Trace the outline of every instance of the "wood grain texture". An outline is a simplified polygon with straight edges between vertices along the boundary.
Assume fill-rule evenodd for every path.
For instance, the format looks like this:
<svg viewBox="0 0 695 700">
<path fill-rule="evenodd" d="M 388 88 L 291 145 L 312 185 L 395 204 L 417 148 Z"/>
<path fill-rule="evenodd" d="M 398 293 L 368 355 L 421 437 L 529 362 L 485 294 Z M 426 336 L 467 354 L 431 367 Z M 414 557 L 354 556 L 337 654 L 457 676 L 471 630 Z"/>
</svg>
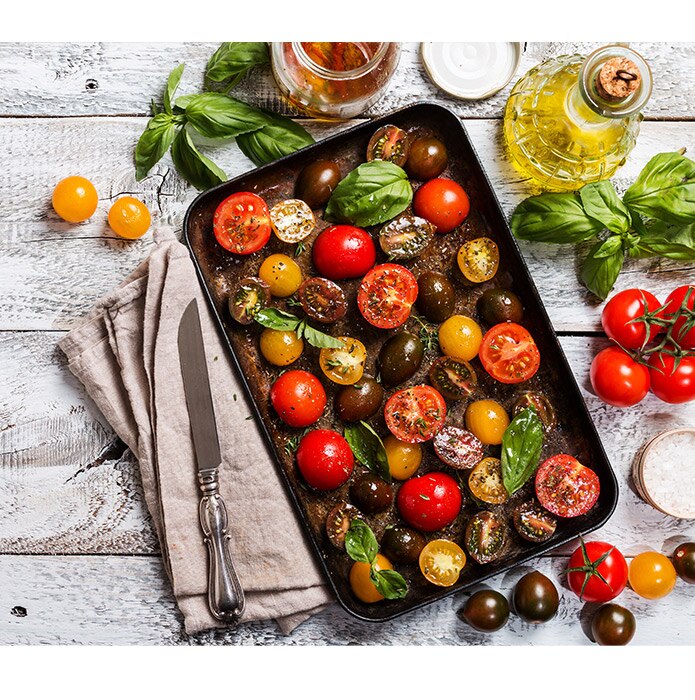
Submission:
<svg viewBox="0 0 695 700">
<path fill-rule="evenodd" d="M 565 558 L 543 559 L 533 564 L 555 582 L 561 596 L 559 614 L 545 625 L 529 625 L 512 613 L 506 627 L 494 634 L 478 633 L 455 616 L 468 597 L 464 592 L 392 621 L 379 624 L 358 621 L 334 604 L 301 625 L 290 636 L 282 636 L 273 622 L 250 623 L 234 631 L 215 631 L 186 638 L 159 559 L 154 557 L 34 557 L 0 556 L 0 644 L 52 644 L 283 645 L 466 645 L 514 644 L 535 645 L 590 645 L 590 618 L 597 605 L 583 604 L 564 585 Z M 633 645 L 695 644 L 695 596 L 681 580 L 669 597 L 656 602 L 642 599 L 628 589 L 616 601 L 632 610 L 638 622 Z M 490 581 L 490 586 L 511 597 L 513 586 L 530 567 L 519 567 Z"/>
<path fill-rule="evenodd" d="M 197 192 L 181 181 L 167 156 L 144 181 L 136 184 L 132 164 L 133 148 L 146 121 L 141 118 L 72 119 L 0 119 L 0 149 L 14 166 L 0 172 L 0 330 L 55 330 L 69 328 L 75 320 L 85 315 L 96 299 L 117 285 L 145 257 L 152 241 L 151 232 L 138 241 L 128 242 L 114 238 L 105 222 L 110 202 L 128 192 L 143 199 L 153 213 L 155 225 L 170 225 L 180 232 L 185 211 Z M 599 329 L 598 301 L 578 284 L 579 252 L 573 247 L 521 242 L 521 248 L 557 331 L 591 331 Z M 518 202 L 533 192 L 527 179 L 521 178 L 505 160 L 498 133 L 498 121 L 476 120 L 464 122 L 506 213 L 511 213 Z M 615 181 L 619 188 L 625 188 L 654 153 L 686 147 L 695 150 L 695 122 L 652 122 L 644 124 L 638 145 Z M 85 224 L 71 225 L 59 220 L 50 206 L 51 190 L 59 179 L 75 172 L 92 179 L 101 197 L 97 213 Z M 695 263 L 656 259 L 628 261 L 616 289 L 642 285 L 663 298 L 695 269 Z M 209 150 L 231 178 L 253 167 L 233 144 Z M 305 122 L 318 139 L 341 127 Z"/>
<path fill-rule="evenodd" d="M 182 94 L 200 89 L 206 62 L 219 44 L 184 44 L 150 43 L 20 44 L 0 43 L 0 114 L 8 116 L 147 115 L 152 97 L 160 99 L 169 72 L 182 61 L 187 65 L 181 86 Z M 647 59 L 654 77 L 654 95 L 644 111 L 647 119 L 693 119 L 691 97 L 695 88 L 695 55 L 690 44 L 666 43 L 636 43 L 631 45 Z M 369 116 L 381 115 L 417 100 L 437 100 L 465 118 L 500 118 L 513 82 L 496 95 L 482 101 L 463 101 L 450 98 L 431 83 L 421 62 L 418 43 L 405 43 L 403 47 L 400 64 L 386 94 L 370 111 Z M 280 99 L 270 69 L 256 71 L 236 88 L 235 95 L 256 105 L 292 114 L 292 110 Z M 594 42 L 576 43 L 529 43 L 515 77 L 519 78 L 531 67 L 547 57 L 576 52 L 586 54 L 603 44 Z"/>
</svg>

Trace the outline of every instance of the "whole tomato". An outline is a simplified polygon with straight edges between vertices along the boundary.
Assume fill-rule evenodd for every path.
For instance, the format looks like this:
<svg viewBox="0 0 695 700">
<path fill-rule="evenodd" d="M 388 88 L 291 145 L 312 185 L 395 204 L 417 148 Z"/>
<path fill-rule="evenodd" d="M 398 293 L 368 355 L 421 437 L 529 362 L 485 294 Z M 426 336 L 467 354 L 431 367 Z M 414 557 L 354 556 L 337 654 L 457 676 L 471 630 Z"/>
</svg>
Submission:
<svg viewBox="0 0 695 700">
<path fill-rule="evenodd" d="M 593 360 L 590 371 L 591 384 L 599 398 L 606 403 L 618 407 L 625 407 L 637 404 L 646 396 L 650 387 L 650 371 L 644 366 L 635 361 L 628 353 L 615 346 L 611 346 L 599 352 Z"/>
<path fill-rule="evenodd" d="M 398 510 L 403 519 L 413 528 L 426 532 L 432 532 L 448 526 L 458 515 L 461 509 L 462 499 L 460 487 L 453 478 L 441 472 L 431 472 L 422 476 L 409 479 L 400 487 L 397 497 L 397 504 Z"/>
<path fill-rule="evenodd" d="M 309 426 L 320 418 L 326 406 L 326 393 L 321 383 L 315 375 L 303 370 L 291 370 L 281 375 L 273 384 L 270 391 L 270 399 L 274 409 L 278 415 L 287 425 L 297 428 Z"/>
<path fill-rule="evenodd" d="M 665 317 L 674 316 L 681 307 L 687 295 L 687 301 L 686 308 L 692 311 L 695 307 L 695 285 L 684 285 L 676 289 L 667 297 L 666 306 L 664 313 Z M 690 320 L 686 314 L 680 314 L 676 318 L 672 331 L 672 338 L 679 343 L 680 347 L 686 349 L 695 349 L 695 324 L 691 320 L 689 329 L 683 329 L 684 325 Z"/>
<path fill-rule="evenodd" d="M 413 210 L 417 216 L 424 218 L 436 226 L 438 233 L 447 233 L 452 231 L 464 221 L 470 210 L 470 204 L 468 196 L 463 188 L 455 182 L 446 178 L 437 178 L 427 182 L 418 189 L 413 200 Z"/>
<path fill-rule="evenodd" d="M 376 251 L 374 243 L 369 233 L 361 228 L 348 225 L 335 225 L 327 228 L 321 232 L 315 241 L 312 248 L 312 256 L 313 262 L 320 275 L 332 280 L 346 279 L 360 277 L 366 274 L 374 265 L 376 261 Z"/>
<path fill-rule="evenodd" d="M 349 445 L 343 436 L 332 430 L 318 429 L 306 434 L 300 441 L 296 455 L 298 468 L 304 478 L 309 485 L 320 490 L 331 490 L 337 488 L 347 481 L 351 475 L 354 467 L 354 457 Z"/>
<path fill-rule="evenodd" d="M 620 344 L 623 348 L 632 349 L 640 348 L 654 339 L 663 328 L 656 324 L 648 325 L 645 321 L 634 322 L 638 318 L 656 312 L 661 306 L 657 298 L 650 292 L 639 289 L 627 289 L 616 294 L 609 300 L 603 310 L 601 318 L 602 325 L 606 335 Z"/>
<path fill-rule="evenodd" d="M 628 565 L 622 553 L 612 545 L 601 541 L 585 542 L 581 539 L 581 544 L 571 556 L 567 572 L 569 588 L 585 602 L 607 602 L 617 597 L 624 589 L 628 580 Z"/>
<path fill-rule="evenodd" d="M 695 400 L 695 354 L 681 357 L 676 367 L 676 356 L 663 352 L 656 352 L 649 357 L 649 372 L 652 392 L 662 401 L 673 404 L 683 403 Z M 665 350 L 674 351 L 673 346 L 667 346 Z"/>
</svg>

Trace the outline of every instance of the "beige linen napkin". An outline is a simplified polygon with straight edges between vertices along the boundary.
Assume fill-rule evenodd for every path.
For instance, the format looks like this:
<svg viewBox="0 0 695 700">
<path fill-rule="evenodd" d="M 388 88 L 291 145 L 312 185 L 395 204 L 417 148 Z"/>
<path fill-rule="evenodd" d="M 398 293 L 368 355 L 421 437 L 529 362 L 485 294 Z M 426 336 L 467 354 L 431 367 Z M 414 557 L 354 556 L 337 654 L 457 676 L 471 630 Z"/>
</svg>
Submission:
<svg viewBox="0 0 695 700">
<path fill-rule="evenodd" d="M 99 301 L 85 319 L 60 342 L 70 367 L 117 433 L 138 458 L 145 497 L 159 539 L 166 569 L 188 634 L 224 625 L 213 618 L 207 606 L 207 555 L 198 519 L 199 499 L 192 442 L 177 349 L 178 326 L 183 311 L 192 298 L 198 299 L 222 456 L 219 487 L 228 507 L 233 558 L 246 596 L 246 608 L 242 621 L 275 619 L 285 634 L 332 600 L 302 532 L 271 458 L 251 415 L 251 409 L 222 344 L 206 304 L 187 248 L 176 240 L 170 228 L 156 231 L 154 252 L 121 285 Z"/>
</svg>

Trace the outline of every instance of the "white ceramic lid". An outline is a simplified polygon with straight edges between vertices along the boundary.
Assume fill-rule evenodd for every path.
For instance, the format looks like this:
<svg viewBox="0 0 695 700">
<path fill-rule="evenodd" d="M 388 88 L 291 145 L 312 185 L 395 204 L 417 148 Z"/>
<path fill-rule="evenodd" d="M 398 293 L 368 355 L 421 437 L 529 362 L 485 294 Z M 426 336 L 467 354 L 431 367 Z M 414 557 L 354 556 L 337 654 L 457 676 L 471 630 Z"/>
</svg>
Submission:
<svg viewBox="0 0 695 700">
<path fill-rule="evenodd" d="M 423 42 L 421 46 L 422 60 L 431 79 L 439 88 L 456 97 L 464 99 L 482 99 L 497 92 L 510 82 L 518 67 L 523 50 L 523 44 L 518 42 L 459 43 Z"/>
</svg>

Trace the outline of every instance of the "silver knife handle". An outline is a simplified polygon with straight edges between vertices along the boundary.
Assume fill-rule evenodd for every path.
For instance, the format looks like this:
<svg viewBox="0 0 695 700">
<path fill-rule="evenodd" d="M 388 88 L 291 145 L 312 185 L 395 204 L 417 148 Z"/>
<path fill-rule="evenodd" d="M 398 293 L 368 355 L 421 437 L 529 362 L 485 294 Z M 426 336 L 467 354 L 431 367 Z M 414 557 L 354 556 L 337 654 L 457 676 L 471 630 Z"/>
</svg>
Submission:
<svg viewBox="0 0 695 700">
<path fill-rule="evenodd" d="M 199 483 L 203 495 L 199 508 L 200 523 L 204 534 L 209 556 L 209 572 L 208 597 L 210 610 L 215 618 L 226 623 L 233 623 L 239 621 L 244 609 L 244 594 L 232 562 L 229 544 L 230 537 L 227 533 L 228 523 L 227 509 L 218 489 L 217 470 L 209 470 L 199 474 Z"/>
</svg>

